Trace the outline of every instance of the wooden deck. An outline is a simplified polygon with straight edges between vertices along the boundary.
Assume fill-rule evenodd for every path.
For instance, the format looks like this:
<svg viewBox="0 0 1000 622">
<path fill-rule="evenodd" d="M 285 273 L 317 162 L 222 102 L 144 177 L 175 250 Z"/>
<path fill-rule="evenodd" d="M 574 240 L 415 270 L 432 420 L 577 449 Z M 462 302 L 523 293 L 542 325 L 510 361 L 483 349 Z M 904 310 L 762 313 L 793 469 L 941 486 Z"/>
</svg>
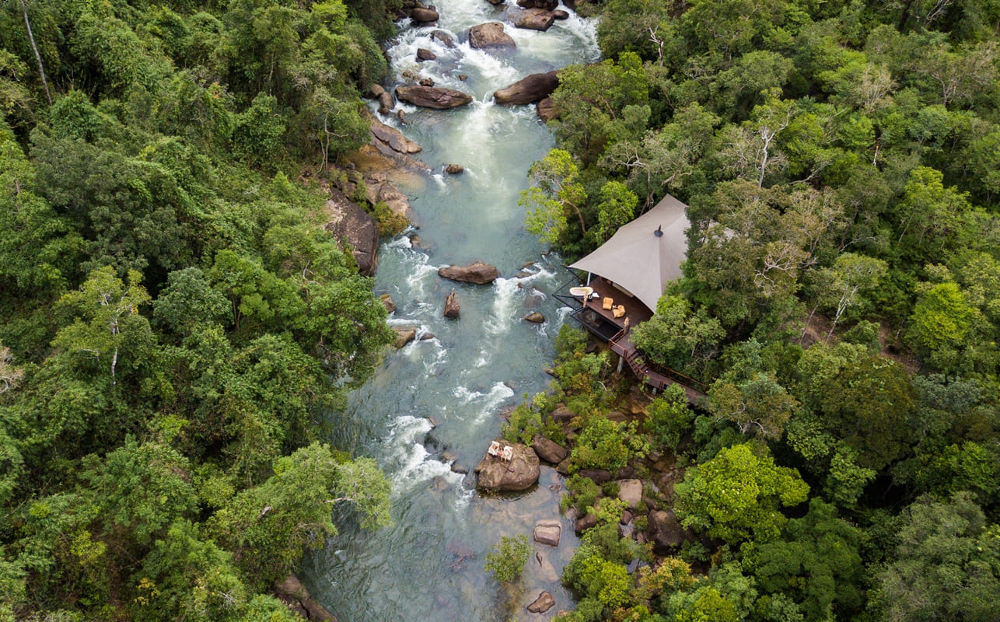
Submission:
<svg viewBox="0 0 1000 622">
<path fill-rule="evenodd" d="M 631 326 L 635 326 L 652 318 L 652 312 L 639 300 L 626 294 L 601 277 L 594 277 L 589 284 L 600 297 L 585 303 L 585 310 L 593 311 L 604 318 L 608 322 L 616 326 L 619 330 L 624 328 L 624 321 L 627 317 Z M 615 318 L 611 310 L 603 309 L 602 302 L 604 297 L 609 297 L 613 299 L 615 305 L 621 305 L 625 306 L 626 314 L 621 318 Z"/>
<path fill-rule="evenodd" d="M 656 390 L 661 391 L 670 386 L 675 384 L 682 387 L 690 403 L 694 404 L 706 397 L 705 393 L 693 385 L 697 385 L 701 388 L 707 388 L 700 382 L 671 370 L 658 370 L 644 361 L 636 346 L 631 340 L 630 331 L 623 330 L 609 340 L 609 346 L 612 351 L 621 356 L 637 378 L 642 379 Z"/>
<path fill-rule="evenodd" d="M 659 391 L 675 384 L 682 386 L 691 404 L 704 399 L 707 387 L 702 383 L 670 369 L 659 369 L 645 361 L 630 337 L 632 328 L 650 319 L 653 314 L 643 303 L 620 290 L 603 277 L 594 277 L 588 285 L 600 296 L 581 305 L 581 298 L 560 295 L 556 297 L 575 309 L 573 317 L 595 336 L 609 344 L 610 349 L 621 357 L 637 378 Z M 627 311 L 624 317 L 614 318 L 612 311 L 603 309 L 602 299 L 610 296 L 616 305 L 623 305 Z M 624 326 L 626 317 L 629 321 L 629 327 Z"/>
</svg>

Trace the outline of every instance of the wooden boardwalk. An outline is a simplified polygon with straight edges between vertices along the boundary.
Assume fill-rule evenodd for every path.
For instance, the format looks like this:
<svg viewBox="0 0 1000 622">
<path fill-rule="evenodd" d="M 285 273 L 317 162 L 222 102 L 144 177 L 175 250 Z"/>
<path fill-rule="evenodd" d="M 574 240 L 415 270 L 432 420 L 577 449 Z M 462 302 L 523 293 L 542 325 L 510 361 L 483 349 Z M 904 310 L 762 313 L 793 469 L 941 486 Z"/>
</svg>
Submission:
<svg viewBox="0 0 1000 622">
<path fill-rule="evenodd" d="M 631 339 L 629 331 L 623 329 L 609 340 L 609 347 L 625 361 L 636 377 L 644 381 L 656 390 L 661 391 L 672 385 L 678 385 L 682 387 L 690 403 L 695 404 L 707 396 L 704 392 L 690 385 L 698 384 L 705 388 L 701 383 L 693 379 L 685 377 L 677 372 L 668 369 L 666 374 L 653 368 L 644 361 L 636 346 Z"/>
</svg>

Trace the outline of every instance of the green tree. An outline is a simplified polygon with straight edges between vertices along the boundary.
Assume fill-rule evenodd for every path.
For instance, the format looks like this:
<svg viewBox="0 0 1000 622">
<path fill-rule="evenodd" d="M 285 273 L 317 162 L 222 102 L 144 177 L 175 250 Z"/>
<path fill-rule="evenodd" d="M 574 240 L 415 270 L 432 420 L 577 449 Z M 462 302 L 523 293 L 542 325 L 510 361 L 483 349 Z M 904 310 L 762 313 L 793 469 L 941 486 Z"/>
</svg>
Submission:
<svg viewBox="0 0 1000 622">
<path fill-rule="evenodd" d="M 560 241 L 567 231 L 569 218 L 575 216 L 579 224 L 581 234 L 586 234 L 587 228 L 581 210 L 588 198 L 580 181 L 578 169 L 569 153 L 560 149 L 553 149 L 540 161 L 533 164 L 528 171 L 534 185 L 522 192 L 519 204 L 529 210 L 525 223 L 526 229 L 549 243 L 554 244 Z"/>
<path fill-rule="evenodd" d="M 651 319 L 635 327 L 632 332 L 633 342 L 655 362 L 670 368 L 691 372 L 697 371 L 714 353 L 717 345 L 726 334 L 719 321 L 701 308 L 695 309 L 684 296 L 667 294 L 658 299 L 656 312 Z"/>
<path fill-rule="evenodd" d="M 240 492 L 208 520 L 208 534 L 218 543 L 233 553 L 235 563 L 244 572 L 254 589 L 262 589 L 296 569 L 305 548 L 320 548 L 328 537 L 338 533 L 332 519 L 331 505 L 349 504 L 357 510 L 364 527 L 375 528 L 388 524 L 391 485 L 372 460 L 360 457 L 352 461 L 338 459 L 327 446 L 315 443 L 274 461 L 274 475 L 260 485 Z"/>
<path fill-rule="evenodd" d="M 862 532 L 836 516 L 835 507 L 814 497 L 809 503 L 809 511 L 804 517 L 790 520 L 779 540 L 751 546 L 744 556 L 743 567 L 755 576 L 761 589 L 768 593 L 789 595 L 804 615 L 805 620 L 816 621 L 852 615 L 863 602 L 862 579 L 865 571 L 859 551 Z"/>
<path fill-rule="evenodd" d="M 711 537 L 731 543 L 737 543 L 750 537 L 763 543 L 778 536 L 786 521 L 778 508 L 797 504 L 806 500 L 809 489 L 796 470 L 777 466 L 766 449 L 756 451 L 749 443 L 722 449 L 712 460 L 687 470 L 683 481 L 676 485 L 677 502 L 675 509 L 684 526 L 702 531 Z"/>
<path fill-rule="evenodd" d="M 967 493 L 958 493 L 946 502 L 936 502 L 930 498 L 923 498 L 909 507 L 904 513 L 893 561 L 879 574 L 880 588 L 879 597 L 889 620 L 989 620 L 995 617 L 995 595 L 1000 583 L 1000 536 L 995 525 L 987 525 L 982 511 Z"/>
</svg>

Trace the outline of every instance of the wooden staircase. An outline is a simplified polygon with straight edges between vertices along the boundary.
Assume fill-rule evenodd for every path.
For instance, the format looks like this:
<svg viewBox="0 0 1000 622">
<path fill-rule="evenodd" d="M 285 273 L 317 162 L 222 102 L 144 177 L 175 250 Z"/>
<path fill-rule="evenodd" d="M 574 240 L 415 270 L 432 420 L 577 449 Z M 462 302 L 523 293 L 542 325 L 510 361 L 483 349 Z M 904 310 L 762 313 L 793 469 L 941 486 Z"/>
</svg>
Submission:
<svg viewBox="0 0 1000 622">
<path fill-rule="evenodd" d="M 623 361 L 627 364 L 635 376 L 651 386 L 656 390 L 661 391 L 667 387 L 675 384 L 681 386 L 690 402 L 695 403 L 705 398 L 705 393 L 691 386 L 696 384 L 706 388 L 703 384 L 693 379 L 688 378 L 673 370 L 667 370 L 669 375 L 655 370 L 646 362 L 631 339 L 627 329 L 622 329 L 611 338 L 609 342 L 610 350 L 622 357 Z M 675 377 L 681 377 L 688 382 L 683 382 Z"/>
</svg>

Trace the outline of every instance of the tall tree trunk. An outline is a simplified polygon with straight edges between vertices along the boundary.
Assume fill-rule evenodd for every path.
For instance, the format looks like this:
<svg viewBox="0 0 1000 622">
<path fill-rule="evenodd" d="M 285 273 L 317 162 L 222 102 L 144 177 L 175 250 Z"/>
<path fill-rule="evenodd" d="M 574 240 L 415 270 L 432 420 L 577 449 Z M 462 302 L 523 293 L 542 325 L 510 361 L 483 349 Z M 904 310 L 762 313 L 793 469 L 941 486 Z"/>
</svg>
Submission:
<svg viewBox="0 0 1000 622">
<path fill-rule="evenodd" d="M 48 104 L 52 106 L 52 100 L 43 65 L 43 62 L 37 47 L 33 34 L 28 14 L 27 7 L 25 0 L 19 0 L 26 26 L 28 36 L 37 62 L 42 83 L 46 93 Z"/>
</svg>

